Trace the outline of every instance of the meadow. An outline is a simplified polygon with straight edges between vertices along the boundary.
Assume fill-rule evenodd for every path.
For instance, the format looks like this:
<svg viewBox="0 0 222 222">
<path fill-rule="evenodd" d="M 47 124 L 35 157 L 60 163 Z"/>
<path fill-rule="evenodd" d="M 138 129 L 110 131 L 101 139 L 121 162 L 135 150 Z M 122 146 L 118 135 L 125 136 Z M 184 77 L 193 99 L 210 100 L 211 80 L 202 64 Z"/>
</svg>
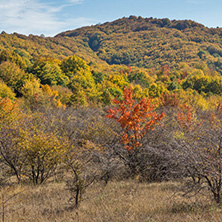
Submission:
<svg viewBox="0 0 222 222">
<path fill-rule="evenodd" d="M 124 181 L 111 181 L 106 185 L 102 182 L 93 184 L 86 192 L 78 209 L 74 208 L 70 201 L 70 194 L 65 188 L 65 184 L 61 182 L 52 181 L 42 186 L 34 186 L 28 185 L 24 186 L 16 185 L 10 188 L 2 188 L 1 191 L 7 197 L 17 193 L 18 195 L 12 198 L 5 207 L 5 221 L 15 222 L 20 221 L 28 221 L 32 222 L 43 221 L 55 221 L 59 222 L 66 221 L 87 222 L 91 221 L 96 222 L 119 222 L 123 221 L 130 222 L 136 221 L 147 222 L 165 222 L 170 221 L 174 222 L 191 221 L 206 221 L 218 222 L 222 220 L 222 207 L 210 201 L 210 197 L 202 196 L 197 196 L 190 198 L 184 198 L 178 190 L 179 182 L 145 183 L 140 183 L 130 180 Z"/>
</svg>

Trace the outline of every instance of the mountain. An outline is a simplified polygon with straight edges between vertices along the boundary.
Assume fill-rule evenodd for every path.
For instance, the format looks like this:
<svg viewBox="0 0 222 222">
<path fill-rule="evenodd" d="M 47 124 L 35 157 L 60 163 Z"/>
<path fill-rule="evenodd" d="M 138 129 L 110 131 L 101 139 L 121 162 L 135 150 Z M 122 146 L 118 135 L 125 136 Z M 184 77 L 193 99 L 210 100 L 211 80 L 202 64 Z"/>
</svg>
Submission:
<svg viewBox="0 0 222 222">
<path fill-rule="evenodd" d="M 3 32 L 0 36 L 0 49 L 4 49 L 17 50 L 18 53 L 23 54 L 25 53 L 28 57 L 49 56 L 55 57 L 61 59 L 70 55 L 75 54 L 90 62 L 90 61 L 105 64 L 122 64 L 141 67 L 150 68 L 154 67 L 158 68 L 166 64 L 172 67 L 176 67 L 179 62 L 185 62 L 189 64 L 200 62 L 206 62 L 211 67 L 222 73 L 222 28 L 208 28 L 203 25 L 190 20 L 176 20 L 149 18 L 131 16 L 128 18 L 122 18 L 115 21 L 81 28 L 74 30 L 61 33 L 53 37 L 43 37 L 31 35 L 27 36 L 15 33 L 9 35 Z"/>
<path fill-rule="evenodd" d="M 51 57 L 61 59 L 63 59 L 68 56 L 75 54 L 77 54 L 85 59 L 89 61 L 96 61 L 100 63 L 104 63 L 97 56 L 93 54 L 91 49 L 83 44 L 81 40 L 76 40 L 72 39 L 47 37 L 47 38 L 41 36 L 31 35 L 27 36 L 16 33 L 12 34 L 8 34 L 3 31 L 0 35 L 0 52 L 4 49 L 15 52 L 21 56 L 28 58 L 30 61 L 39 57 Z M 80 44 L 83 46 L 79 49 Z"/>
<path fill-rule="evenodd" d="M 31 35 L 27 36 L 16 33 L 8 34 L 3 31 L 0 35 L 0 97 L 21 98 L 27 100 L 29 105 L 36 101 L 36 94 L 42 103 L 53 96 L 65 105 L 88 105 L 92 103 L 105 105 L 110 104 L 111 98 L 121 97 L 125 86 L 129 86 L 133 89 L 135 98 L 139 99 L 143 97 L 160 98 L 162 94 L 167 95 L 171 92 L 176 93 L 180 100 L 186 103 L 201 109 L 218 106 L 222 96 L 222 28 L 209 28 L 190 20 L 176 20 L 149 18 L 131 16 L 127 18 L 122 18 L 115 21 L 81 28 L 61 33 L 53 37 L 48 37 Z M 172 100 L 167 96 L 165 100 Z"/>
<path fill-rule="evenodd" d="M 119 19 L 113 22 L 109 22 L 99 25 L 81 28 L 73 31 L 69 31 L 58 34 L 55 38 L 61 38 L 72 39 L 75 41 L 84 41 L 97 55 L 101 59 L 105 61 L 109 64 L 123 64 L 149 68 L 162 66 L 168 64 L 173 67 L 177 65 L 180 62 L 194 63 L 204 61 L 209 65 L 215 67 L 219 71 L 221 71 L 222 41 L 222 28 L 208 28 L 203 25 L 190 20 L 176 20 L 148 18 L 132 16 L 128 18 Z"/>
<path fill-rule="evenodd" d="M 128 18 L 122 18 L 115 21 L 81 28 L 71 31 L 64 32 L 59 34 L 54 37 L 43 37 L 31 35 L 27 36 L 15 33 L 9 35 L 3 32 L 0 36 L 0 48 L 15 50 L 24 52 L 32 57 L 45 56 L 50 56 L 60 58 L 60 59 L 70 55 L 75 54 L 89 61 L 101 63 L 130 65 L 149 68 L 154 67 L 159 67 L 168 64 L 172 67 L 176 66 L 180 62 L 186 62 L 190 64 L 203 61 L 215 68 L 222 73 L 222 28 L 208 28 L 200 24 L 190 20 L 174 20 L 136 17 L 135 15 Z"/>
</svg>

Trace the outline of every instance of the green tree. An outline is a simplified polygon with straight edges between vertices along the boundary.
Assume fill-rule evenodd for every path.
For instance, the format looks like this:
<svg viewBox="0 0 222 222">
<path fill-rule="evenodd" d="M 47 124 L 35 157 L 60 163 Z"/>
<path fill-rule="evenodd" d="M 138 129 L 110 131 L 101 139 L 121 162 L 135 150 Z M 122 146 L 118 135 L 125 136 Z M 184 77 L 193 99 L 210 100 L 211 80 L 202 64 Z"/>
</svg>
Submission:
<svg viewBox="0 0 222 222">
<path fill-rule="evenodd" d="M 46 58 L 48 59 L 40 59 L 36 61 L 35 62 L 31 70 L 32 73 L 40 79 L 42 84 L 55 85 L 61 85 L 65 86 L 68 81 L 68 77 L 63 74 L 61 69 L 57 60 Z"/>
</svg>

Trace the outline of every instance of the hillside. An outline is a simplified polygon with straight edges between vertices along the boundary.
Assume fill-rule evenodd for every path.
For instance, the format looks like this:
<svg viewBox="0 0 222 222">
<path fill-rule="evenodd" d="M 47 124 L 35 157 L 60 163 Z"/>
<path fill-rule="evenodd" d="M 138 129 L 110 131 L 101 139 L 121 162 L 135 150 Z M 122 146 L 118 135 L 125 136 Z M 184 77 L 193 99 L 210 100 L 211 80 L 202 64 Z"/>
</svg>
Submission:
<svg viewBox="0 0 222 222">
<path fill-rule="evenodd" d="M 64 59 L 66 57 L 71 55 L 76 54 L 88 61 L 95 61 L 99 63 L 104 63 L 90 48 L 84 45 L 82 40 L 76 40 L 64 38 L 60 39 L 61 38 L 44 37 L 40 36 L 32 35 L 27 36 L 16 33 L 12 34 L 8 34 L 3 31 L 0 35 L 0 51 L 4 49 L 11 51 L 14 51 L 21 56 L 27 58 L 32 61 L 39 57 L 51 57 L 60 59 Z M 78 46 L 82 45 L 82 47 Z"/>
<path fill-rule="evenodd" d="M 208 28 L 200 24 L 190 20 L 181 20 L 181 21 L 165 19 L 144 18 L 140 17 L 131 16 L 128 18 L 123 18 L 112 22 L 108 22 L 103 24 L 79 29 L 62 33 L 56 36 L 56 38 L 69 37 L 76 41 L 81 39 L 88 43 L 88 45 L 97 55 L 100 59 L 104 60 L 109 64 L 123 64 L 149 68 L 168 64 L 173 67 L 179 62 L 183 61 L 189 63 L 204 61 L 220 70 L 221 63 L 222 49 L 221 45 L 222 41 L 222 28 Z"/>
<path fill-rule="evenodd" d="M 50 37 L 46 38 L 32 35 L 26 36 L 14 33 L 10 35 L 4 33 L 0 35 L 0 48 L 7 48 L 20 50 L 21 48 L 27 52 L 31 57 L 46 56 L 52 56 L 60 59 L 70 55 L 75 54 L 81 57 L 87 61 L 91 61 L 99 63 L 117 64 L 121 64 L 149 68 L 153 67 L 158 68 L 168 63 L 170 67 L 176 67 L 179 62 L 185 62 L 189 64 L 204 61 L 211 67 L 222 73 L 222 28 L 208 28 L 200 24 L 190 20 L 177 20 L 146 18 L 131 16 L 128 18 L 124 18 L 111 22 L 81 28 L 71 31 L 64 32 L 59 34 L 54 37 Z"/>
<path fill-rule="evenodd" d="M 222 96 L 222 83 L 221 79 L 222 67 L 222 28 L 209 28 L 190 20 L 178 20 L 146 18 L 132 16 L 128 18 L 124 18 L 98 25 L 85 27 L 71 31 L 64 32 L 52 37 L 37 36 L 31 35 L 27 36 L 15 33 L 9 34 L 2 32 L 0 36 L 0 79 L 1 87 L 0 96 L 14 98 L 14 94 L 18 97 L 31 97 L 41 92 L 42 97 L 48 86 L 54 87 L 54 94 L 58 93 L 57 97 L 64 105 L 99 103 L 103 105 L 111 104 L 109 99 L 122 96 L 124 86 L 132 86 L 135 98 L 148 97 L 160 98 L 161 93 L 167 94 L 171 91 L 176 92 L 181 100 L 201 108 L 217 106 L 221 97 L 210 99 L 214 95 Z M 193 93 L 195 102 L 191 102 L 188 89 Z M 42 85 L 48 85 L 45 89 Z"/>
</svg>

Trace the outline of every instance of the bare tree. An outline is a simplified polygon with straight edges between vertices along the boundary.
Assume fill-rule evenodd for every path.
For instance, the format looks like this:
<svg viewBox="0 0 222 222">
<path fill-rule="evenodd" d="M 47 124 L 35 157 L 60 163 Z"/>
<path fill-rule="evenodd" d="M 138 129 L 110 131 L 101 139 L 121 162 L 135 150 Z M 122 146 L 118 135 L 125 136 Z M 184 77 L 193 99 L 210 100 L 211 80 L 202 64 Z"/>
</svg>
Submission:
<svg viewBox="0 0 222 222">
<path fill-rule="evenodd" d="M 175 115 L 171 115 L 171 124 L 168 125 L 168 131 L 165 127 L 165 129 L 169 139 L 166 145 L 169 148 L 167 154 L 178 168 L 175 168 L 175 174 L 182 175 L 185 179 L 185 183 L 183 187 L 184 195 L 191 195 L 198 193 L 202 193 L 206 194 L 209 190 L 217 203 L 221 203 L 222 193 L 222 156 L 221 152 L 222 146 L 222 115 L 221 111 L 207 111 L 203 112 L 199 112 L 193 113 L 193 120 L 189 124 L 185 121 L 183 125 Z"/>
<path fill-rule="evenodd" d="M 13 129 L 7 126 L 8 127 L 2 127 L 0 131 L 0 159 L 3 164 L 9 168 L 13 175 L 15 175 L 18 181 L 22 180 L 21 179 L 21 173 L 22 163 L 24 159 L 23 158 L 20 151 L 21 151 L 19 143 L 21 142 L 21 138 L 19 136 L 19 132 L 17 129 Z"/>
</svg>

